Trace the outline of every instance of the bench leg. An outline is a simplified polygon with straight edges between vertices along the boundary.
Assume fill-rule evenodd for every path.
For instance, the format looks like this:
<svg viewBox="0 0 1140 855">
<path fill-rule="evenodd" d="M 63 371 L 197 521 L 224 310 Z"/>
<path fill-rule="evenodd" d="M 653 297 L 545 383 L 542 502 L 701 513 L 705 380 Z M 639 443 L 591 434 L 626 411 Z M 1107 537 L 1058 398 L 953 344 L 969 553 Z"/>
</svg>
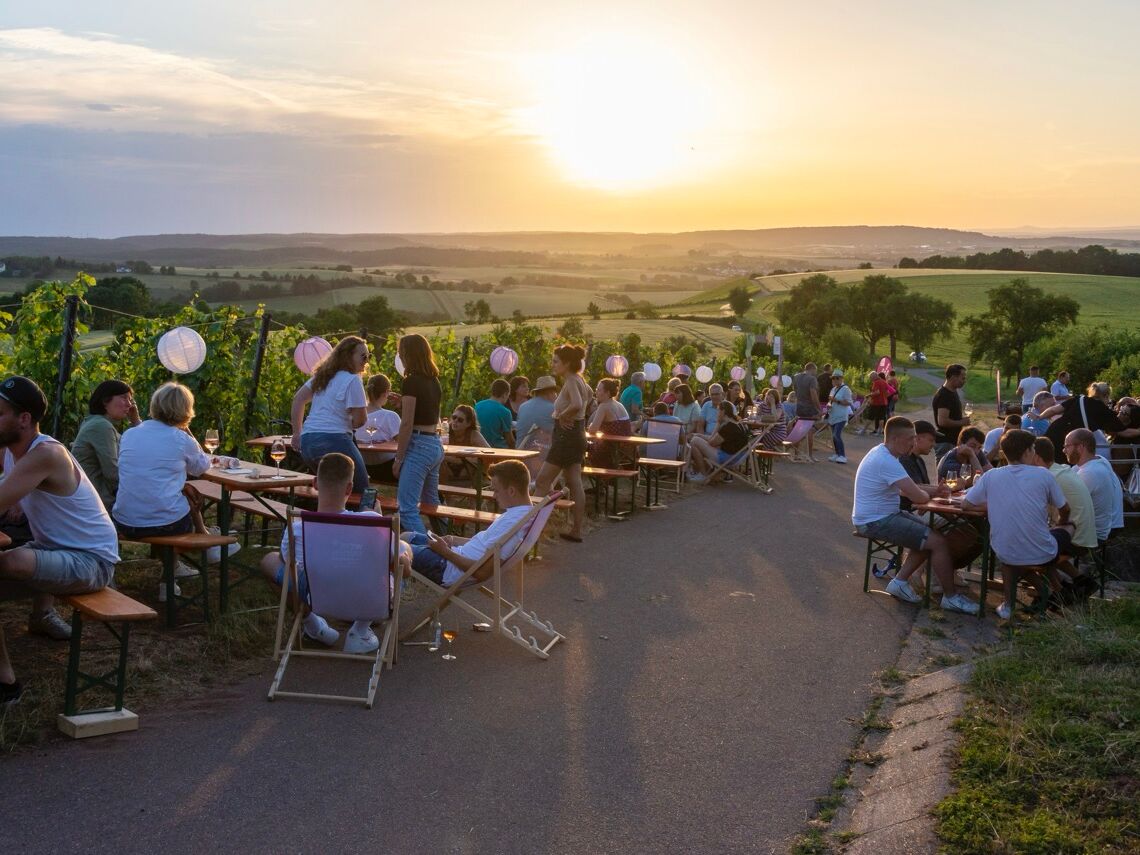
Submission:
<svg viewBox="0 0 1140 855">
<path fill-rule="evenodd" d="M 70 641 L 68 665 L 66 678 L 65 701 L 64 707 L 66 715 L 76 715 L 79 670 L 82 640 L 82 614 L 77 608 L 72 614 L 72 631 Z"/>
<path fill-rule="evenodd" d="M 175 592 L 174 569 L 176 554 L 173 547 L 166 546 L 161 548 L 163 572 L 163 583 L 166 593 L 165 613 L 167 629 L 172 629 L 176 627 L 178 603 Z"/>
</svg>

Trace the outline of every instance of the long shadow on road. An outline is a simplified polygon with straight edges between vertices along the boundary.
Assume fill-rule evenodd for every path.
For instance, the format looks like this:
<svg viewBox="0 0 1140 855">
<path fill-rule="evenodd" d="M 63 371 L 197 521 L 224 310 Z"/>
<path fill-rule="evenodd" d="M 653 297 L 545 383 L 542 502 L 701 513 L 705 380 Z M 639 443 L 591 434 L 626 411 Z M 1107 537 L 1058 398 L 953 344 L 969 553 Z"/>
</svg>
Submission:
<svg viewBox="0 0 1140 855">
<path fill-rule="evenodd" d="M 546 663 L 461 622 L 454 663 L 407 646 L 395 670 L 385 673 L 375 710 L 285 701 L 266 704 L 267 673 L 224 691 L 204 686 L 202 698 L 172 711 L 144 711 L 141 732 L 82 743 L 54 744 L 2 760 L 8 836 L 14 851 L 85 851 L 94 848 L 128 851 L 224 849 L 322 851 L 571 853 L 681 851 L 783 852 L 844 760 L 877 670 L 892 664 L 914 613 L 886 598 L 861 595 L 862 542 L 850 537 L 849 506 L 853 468 L 822 465 L 778 468 L 776 494 L 765 496 L 731 484 L 672 501 L 670 508 L 597 529 L 583 545 L 546 546 L 544 559 L 528 568 L 528 602 L 569 636 Z M 339 671 L 311 677 L 346 685 L 349 674 Z"/>
</svg>

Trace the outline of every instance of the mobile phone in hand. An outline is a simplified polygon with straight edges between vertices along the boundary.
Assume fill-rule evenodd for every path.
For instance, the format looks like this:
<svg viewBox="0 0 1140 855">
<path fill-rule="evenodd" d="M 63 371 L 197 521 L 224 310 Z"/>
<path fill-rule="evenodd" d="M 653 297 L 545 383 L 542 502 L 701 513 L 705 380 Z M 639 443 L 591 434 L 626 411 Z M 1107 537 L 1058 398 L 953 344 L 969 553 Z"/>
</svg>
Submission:
<svg viewBox="0 0 1140 855">
<path fill-rule="evenodd" d="M 377 496 L 377 490 L 373 487 L 368 487 L 362 492 L 360 502 L 358 507 L 358 511 L 366 511 L 374 509 Z"/>
</svg>

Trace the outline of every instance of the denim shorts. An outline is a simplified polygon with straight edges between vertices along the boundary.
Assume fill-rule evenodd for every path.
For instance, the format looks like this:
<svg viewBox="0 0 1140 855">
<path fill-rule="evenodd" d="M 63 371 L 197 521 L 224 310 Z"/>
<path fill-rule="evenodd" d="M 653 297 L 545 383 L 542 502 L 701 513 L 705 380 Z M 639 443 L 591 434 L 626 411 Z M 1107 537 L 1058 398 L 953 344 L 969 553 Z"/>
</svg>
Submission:
<svg viewBox="0 0 1140 855">
<path fill-rule="evenodd" d="M 36 544 L 34 541 L 21 548 L 34 550 L 36 562 L 33 574 L 27 585 L 35 590 L 58 595 L 87 593 L 103 589 L 112 581 L 114 574 L 114 565 L 103 560 L 90 552 L 63 548 L 51 548 Z"/>
<path fill-rule="evenodd" d="M 908 511 L 901 511 L 867 524 L 855 526 L 859 534 L 889 543 L 912 549 L 922 550 L 931 531 L 930 527 L 918 516 Z"/>
</svg>

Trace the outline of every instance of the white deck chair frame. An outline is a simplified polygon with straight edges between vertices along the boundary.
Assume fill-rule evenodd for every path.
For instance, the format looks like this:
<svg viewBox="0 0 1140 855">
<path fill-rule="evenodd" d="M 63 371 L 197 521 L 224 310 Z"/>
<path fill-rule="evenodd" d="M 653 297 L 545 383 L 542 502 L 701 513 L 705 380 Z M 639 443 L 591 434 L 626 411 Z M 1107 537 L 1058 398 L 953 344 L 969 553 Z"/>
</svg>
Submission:
<svg viewBox="0 0 1140 855">
<path fill-rule="evenodd" d="M 762 481 L 757 461 L 754 452 L 760 445 L 770 426 L 765 429 L 752 433 L 746 446 L 724 462 L 714 467 L 706 477 L 706 483 L 710 482 L 721 473 L 729 473 L 744 481 L 750 486 L 764 493 L 772 493 L 772 487 Z"/>
<path fill-rule="evenodd" d="M 548 659 L 550 650 L 566 637 L 553 628 L 552 622 L 542 620 L 535 611 L 526 611 L 524 597 L 524 559 L 538 540 L 555 507 L 555 502 L 565 496 L 565 489 L 548 495 L 490 547 L 484 560 L 468 569 L 460 579 L 446 588 L 428 579 L 413 569 L 412 576 L 438 596 L 436 600 L 408 630 L 400 634 L 401 641 L 409 638 L 431 622 L 433 616 L 453 604 L 470 614 L 477 622 L 490 624 L 493 632 L 522 647 L 541 659 Z M 489 615 L 462 598 L 461 594 L 469 590 L 477 590 L 494 601 L 494 607 Z M 517 600 L 511 601 L 503 596 L 503 573 L 517 568 Z M 481 584 L 475 585 L 471 582 L 473 574 L 488 561 L 493 563 L 492 576 Z M 523 539 L 506 559 L 501 557 L 502 547 L 521 531 L 525 531 Z M 539 644 L 533 635 L 524 638 L 519 621 L 550 639 L 544 644 Z"/>
<path fill-rule="evenodd" d="M 318 699 L 362 704 L 370 710 L 373 706 L 383 668 L 391 669 L 395 661 L 400 599 L 398 549 L 400 531 L 398 518 L 367 514 L 333 514 L 308 511 L 290 511 L 288 523 L 289 553 L 286 582 L 282 585 L 274 650 L 280 661 L 268 694 L 269 701 L 279 697 Z M 299 591 L 296 559 L 297 551 L 293 522 L 299 518 L 302 526 L 302 546 L 311 599 L 316 613 L 341 619 L 384 621 L 379 646 L 375 653 L 356 654 L 324 649 L 304 649 L 302 626 L 303 610 L 297 610 L 283 649 L 281 641 L 289 590 Z M 299 658 L 346 660 L 372 664 L 366 695 L 352 696 L 281 690 L 280 685 L 284 678 L 290 659 Z M 337 543 L 356 548 L 355 554 L 329 552 L 327 539 L 319 537 L 317 526 L 340 527 L 345 529 Z M 330 565 L 360 584 L 354 591 L 341 580 L 330 582 L 322 577 Z M 369 564 L 360 561 L 361 553 L 388 557 L 385 561 L 377 561 L 378 578 L 364 576 Z M 361 613 L 360 608 L 382 614 Z"/>
</svg>

